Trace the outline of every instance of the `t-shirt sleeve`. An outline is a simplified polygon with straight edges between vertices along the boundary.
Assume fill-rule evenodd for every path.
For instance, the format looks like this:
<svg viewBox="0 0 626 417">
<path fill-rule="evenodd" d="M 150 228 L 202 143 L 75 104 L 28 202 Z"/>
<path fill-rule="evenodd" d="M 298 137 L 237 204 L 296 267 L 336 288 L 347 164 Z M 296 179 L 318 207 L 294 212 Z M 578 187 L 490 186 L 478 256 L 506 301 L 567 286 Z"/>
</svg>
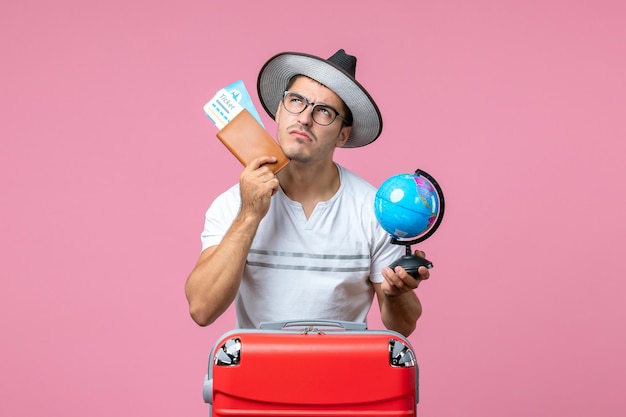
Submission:
<svg viewBox="0 0 626 417">
<path fill-rule="evenodd" d="M 383 230 L 377 223 L 373 239 L 371 268 L 370 275 L 370 281 L 374 283 L 382 283 L 384 279 L 381 272 L 384 268 L 390 265 L 399 258 L 404 255 L 405 247 L 401 245 L 390 244 L 391 239 L 388 233 Z"/>
<path fill-rule="evenodd" d="M 239 189 L 238 185 L 233 187 L 217 197 L 212 203 L 205 213 L 204 229 L 201 234 L 202 251 L 209 247 L 218 245 L 232 224 L 240 208 L 240 198 Z"/>
<path fill-rule="evenodd" d="M 382 283 L 384 279 L 381 271 L 386 267 L 390 265 L 405 254 L 405 247 L 401 245 L 392 244 L 390 235 L 380 225 L 374 212 L 374 195 L 372 194 L 364 208 L 363 218 L 366 219 L 365 223 L 369 229 L 369 235 L 371 252 L 370 281 L 374 283 Z"/>
</svg>

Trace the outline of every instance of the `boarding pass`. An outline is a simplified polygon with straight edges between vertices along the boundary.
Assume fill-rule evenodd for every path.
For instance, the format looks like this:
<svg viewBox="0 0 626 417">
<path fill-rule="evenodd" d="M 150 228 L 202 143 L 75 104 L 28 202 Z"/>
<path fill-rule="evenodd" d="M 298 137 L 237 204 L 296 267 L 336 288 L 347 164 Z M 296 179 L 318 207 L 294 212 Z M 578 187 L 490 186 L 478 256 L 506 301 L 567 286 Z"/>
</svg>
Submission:
<svg viewBox="0 0 626 417">
<path fill-rule="evenodd" d="M 245 108 L 250 112 L 259 123 L 263 126 L 261 119 L 253 104 L 250 96 L 242 80 L 239 80 L 217 91 L 215 95 L 203 108 L 206 114 L 211 120 L 220 130 Z"/>
</svg>

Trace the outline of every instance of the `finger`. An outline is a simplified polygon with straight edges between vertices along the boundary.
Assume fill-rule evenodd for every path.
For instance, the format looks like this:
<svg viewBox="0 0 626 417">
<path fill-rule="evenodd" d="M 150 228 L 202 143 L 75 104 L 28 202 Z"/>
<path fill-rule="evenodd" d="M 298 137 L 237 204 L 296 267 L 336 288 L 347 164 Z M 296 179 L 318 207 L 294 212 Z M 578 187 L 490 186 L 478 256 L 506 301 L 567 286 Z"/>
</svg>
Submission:
<svg viewBox="0 0 626 417">
<path fill-rule="evenodd" d="M 419 280 L 425 280 L 429 279 L 430 275 L 430 271 L 427 267 L 423 266 L 422 266 L 418 268 Z"/>
<path fill-rule="evenodd" d="M 419 284 L 419 280 L 414 277 L 401 267 L 397 266 L 390 280 L 393 285 L 397 288 L 404 292 L 415 289 Z"/>
<path fill-rule="evenodd" d="M 248 166 L 249 166 L 254 170 L 266 164 L 276 163 L 277 159 L 277 158 L 273 156 L 263 156 L 254 159 L 250 162 Z"/>
<path fill-rule="evenodd" d="M 388 286 L 392 288 L 394 287 L 398 287 L 398 285 L 402 285 L 402 281 L 398 274 L 399 273 L 395 271 L 397 270 L 401 270 L 401 268 L 397 267 L 393 269 L 389 267 L 385 267 L 383 271 L 383 276 L 384 280 L 388 285 Z"/>
<path fill-rule="evenodd" d="M 275 175 L 274 177 L 271 181 L 270 179 L 271 192 L 271 196 L 273 196 L 278 191 L 279 185 L 280 187 L 279 181 Z"/>
</svg>

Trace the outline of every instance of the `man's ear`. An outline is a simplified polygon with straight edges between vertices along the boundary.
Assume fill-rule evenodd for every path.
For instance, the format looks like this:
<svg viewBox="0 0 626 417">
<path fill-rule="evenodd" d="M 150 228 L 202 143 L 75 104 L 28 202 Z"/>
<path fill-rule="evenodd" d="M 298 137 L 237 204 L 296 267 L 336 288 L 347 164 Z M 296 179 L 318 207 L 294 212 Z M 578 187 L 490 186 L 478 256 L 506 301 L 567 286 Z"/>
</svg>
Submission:
<svg viewBox="0 0 626 417">
<path fill-rule="evenodd" d="M 282 106 L 282 102 L 279 101 L 277 110 L 276 111 L 274 119 L 277 123 L 278 121 Z"/>
<path fill-rule="evenodd" d="M 341 147 L 345 144 L 348 139 L 351 132 L 352 128 L 351 126 L 343 126 L 340 131 L 339 134 L 336 144 L 336 147 Z"/>
</svg>

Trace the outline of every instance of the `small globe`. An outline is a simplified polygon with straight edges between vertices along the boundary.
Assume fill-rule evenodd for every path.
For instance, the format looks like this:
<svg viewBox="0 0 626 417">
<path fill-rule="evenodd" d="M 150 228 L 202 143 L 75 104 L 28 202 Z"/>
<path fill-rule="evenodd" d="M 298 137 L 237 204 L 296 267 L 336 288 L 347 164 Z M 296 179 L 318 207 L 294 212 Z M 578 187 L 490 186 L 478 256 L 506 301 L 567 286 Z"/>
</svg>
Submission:
<svg viewBox="0 0 626 417">
<path fill-rule="evenodd" d="M 440 197 L 434 184 L 418 170 L 413 174 L 398 174 L 387 179 L 378 189 L 375 199 L 375 215 L 382 228 L 390 234 L 392 238 L 400 240 L 413 239 L 425 234 L 432 228 L 440 213 Z"/>
</svg>

